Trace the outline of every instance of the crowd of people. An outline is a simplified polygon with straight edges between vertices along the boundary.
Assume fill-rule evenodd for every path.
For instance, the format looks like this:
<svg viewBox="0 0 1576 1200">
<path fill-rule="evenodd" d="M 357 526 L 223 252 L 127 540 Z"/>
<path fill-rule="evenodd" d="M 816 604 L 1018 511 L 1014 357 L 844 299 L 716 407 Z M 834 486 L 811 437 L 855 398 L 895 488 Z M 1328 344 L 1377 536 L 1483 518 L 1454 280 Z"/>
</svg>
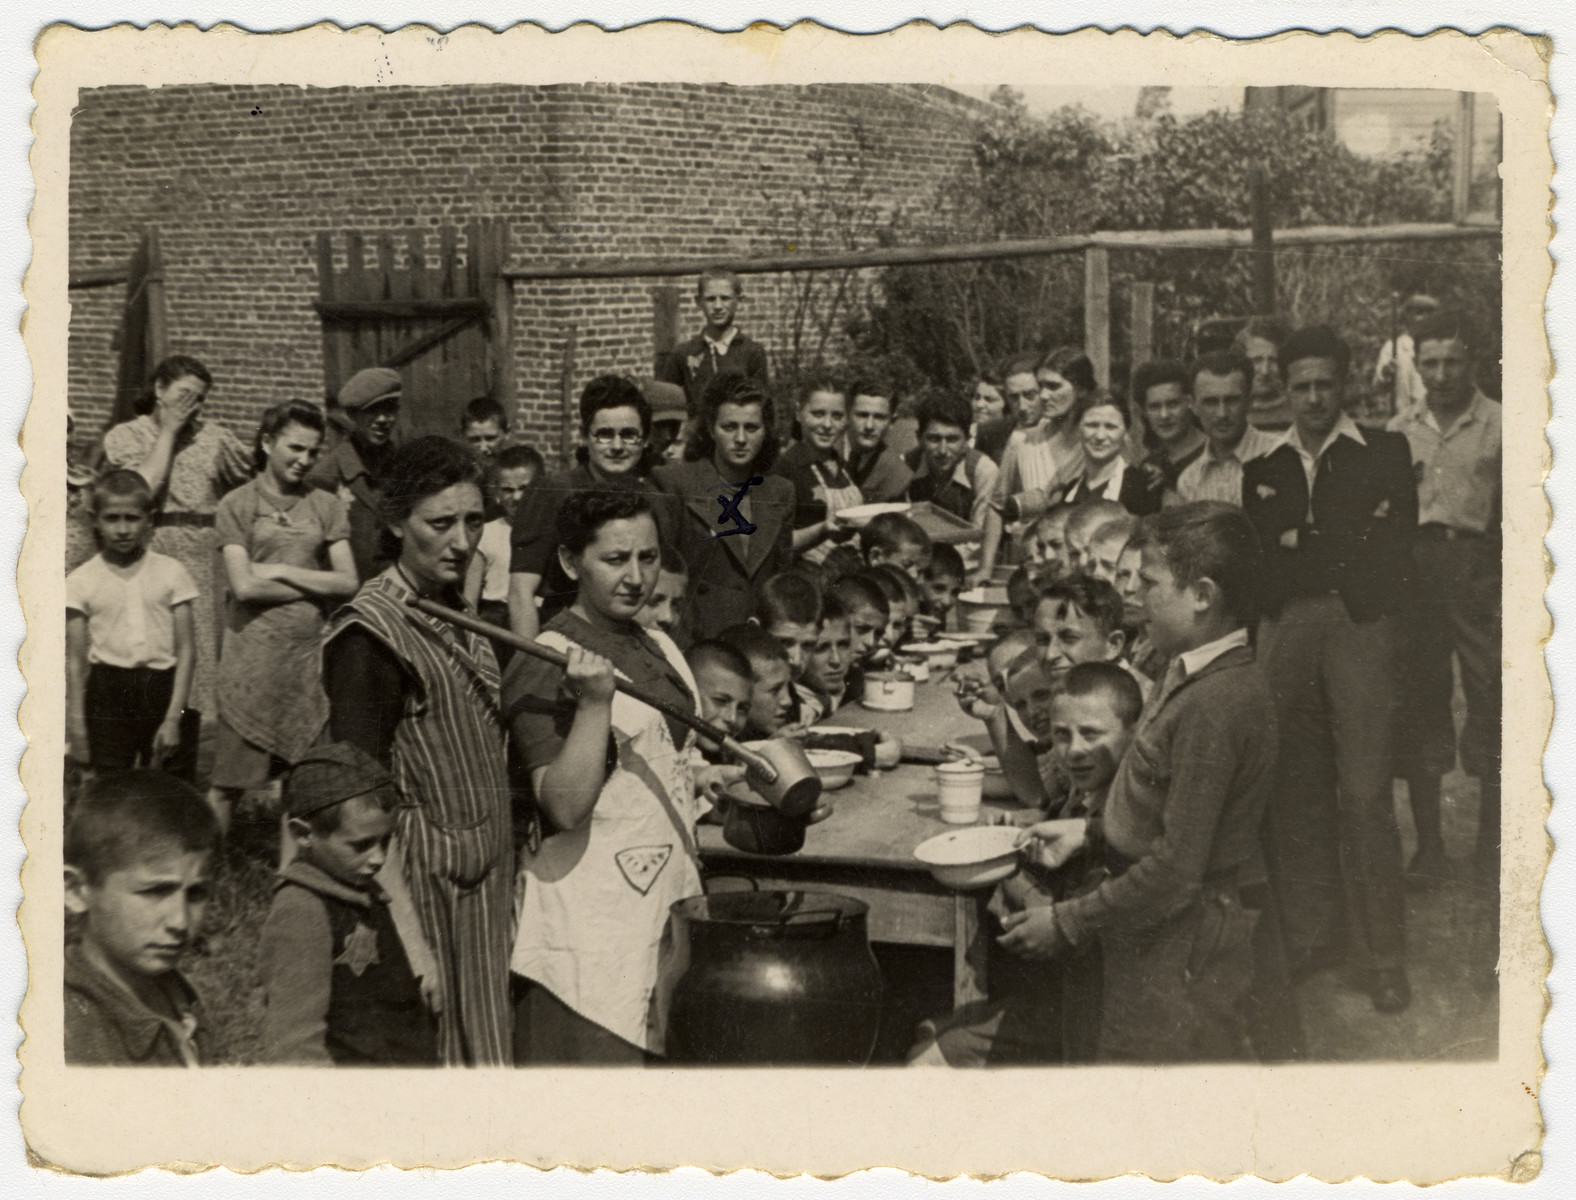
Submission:
<svg viewBox="0 0 1576 1200">
<path fill-rule="evenodd" d="M 580 393 L 578 462 L 553 472 L 486 397 L 467 405 L 454 435 L 397 440 L 402 380 L 389 368 L 360 370 L 325 408 L 293 399 L 264 412 L 249 445 L 202 410 L 213 375 L 184 355 L 157 366 L 142 414 L 107 431 L 99 470 L 73 473 L 72 521 L 93 535 L 67 541 L 67 756 L 88 778 L 70 797 L 64 860 L 70 927 L 65 979 L 67 1061 L 196 1064 L 205 1060 L 197 999 L 177 965 L 201 925 L 216 849 L 247 794 L 269 796 L 282 825 L 278 886 L 256 953 L 266 1001 L 260 1057 L 281 1063 L 640 1063 L 663 1055 L 662 971 L 669 906 L 702 890 L 696 830 L 744 771 L 673 716 L 615 689 L 620 678 L 739 737 L 796 737 L 860 697 L 868 675 L 957 623 L 960 594 L 1005 579 L 1009 604 L 977 675 L 959 674 L 957 704 L 988 733 L 1020 809 L 1027 863 L 990 902 L 1005 961 L 989 1001 L 924 1023 L 911 1056 L 916 1063 L 1293 1059 L 1303 1054 L 1292 985 L 1341 960 L 1381 1014 L 1408 1007 L 1404 886 L 1447 876 L 1439 781 L 1458 761 L 1481 785 L 1476 867 L 1497 871 L 1499 830 L 1500 407 L 1475 384 L 1480 341 L 1463 316 L 1433 307 L 1408 327 L 1415 400 L 1380 429 L 1347 414 L 1351 352 L 1335 330 L 1254 319 L 1229 349 L 1136 366 L 1127 396 L 1102 386 L 1078 348 L 1018 356 L 966 388 L 899 397 L 882 379 L 814 376 L 779 414 L 763 348 L 737 330 L 738 277 L 714 270 L 696 288 L 705 327 L 646 382 L 600 374 Z M 960 546 L 933 539 L 912 512 L 849 519 L 857 505 L 922 502 L 978 531 Z M 414 605 L 416 599 L 472 615 L 563 655 L 557 666 Z M 1403 779 L 1418 852 L 1404 864 L 1393 798 Z M 658 437 L 654 394 L 682 395 L 683 425 Z M 196 791 L 199 727 L 212 755 L 206 797 Z M 1457 670 L 1467 709 L 1459 737 L 1451 708 Z"/>
</svg>

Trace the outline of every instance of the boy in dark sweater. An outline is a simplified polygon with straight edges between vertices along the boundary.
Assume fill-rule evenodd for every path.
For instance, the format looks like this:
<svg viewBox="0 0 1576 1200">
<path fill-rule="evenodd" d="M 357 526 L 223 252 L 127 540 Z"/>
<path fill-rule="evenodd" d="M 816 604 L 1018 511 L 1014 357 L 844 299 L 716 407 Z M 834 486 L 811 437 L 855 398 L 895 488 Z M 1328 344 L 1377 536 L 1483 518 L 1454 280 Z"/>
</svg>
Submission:
<svg viewBox="0 0 1576 1200">
<path fill-rule="evenodd" d="M 336 742 L 313 750 L 294 766 L 285 783 L 284 799 L 296 856 L 282 871 L 262 935 L 261 958 L 267 1005 L 262 1034 L 262 1061 L 336 1065 L 437 1065 L 435 1008 L 441 1006 L 441 996 L 429 1002 L 375 878 L 386 859 L 399 797 L 391 776 L 379 763 L 357 747 Z M 423 962 L 422 978 L 436 978 Z M 414 948 L 418 961 L 424 960 L 423 948 Z"/>
<path fill-rule="evenodd" d="M 1222 503 L 1201 502 L 1164 510 L 1141 525 L 1142 581 L 1151 638 L 1171 662 L 1165 677 L 1150 695 L 1116 774 L 1100 822 L 1074 819 L 1036 830 L 1042 864 L 1052 868 L 1084 849 L 1103 859 L 1105 878 L 1091 892 L 1008 916 L 1002 947 L 1030 960 L 1056 960 L 1098 940 L 1105 965 L 1098 1054 L 1101 1060 L 1139 1062 L 1221 1060 L 1248 1057 L 1246 1010 L 1253 981 L 1255 931 L 1265 890 L 1260 831 L 1265 805 L 1274 784 L 1276 741 L 1273 699 L 1247 637 L 1261 557 L 1256 531 L 1240 509 Z"/>
</svg>

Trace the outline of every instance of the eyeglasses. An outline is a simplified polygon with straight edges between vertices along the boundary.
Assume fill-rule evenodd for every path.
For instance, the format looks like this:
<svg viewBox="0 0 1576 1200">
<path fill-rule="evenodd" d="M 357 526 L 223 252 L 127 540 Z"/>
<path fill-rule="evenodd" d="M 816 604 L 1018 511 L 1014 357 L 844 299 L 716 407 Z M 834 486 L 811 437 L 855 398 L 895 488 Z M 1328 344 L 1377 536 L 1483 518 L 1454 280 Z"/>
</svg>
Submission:
<svg viewBox="0 0 1576 1200">
<path fill-rule="evenodd" d="M 590 438 L 594 443 L 600 446 L 611 446 L 616 442 L 632 445 L 638 445 L 646 441 L 646 435 L 638 429 L 630 428 L 616 430 L 604 428 L 592 431 Z"/>
</svg>

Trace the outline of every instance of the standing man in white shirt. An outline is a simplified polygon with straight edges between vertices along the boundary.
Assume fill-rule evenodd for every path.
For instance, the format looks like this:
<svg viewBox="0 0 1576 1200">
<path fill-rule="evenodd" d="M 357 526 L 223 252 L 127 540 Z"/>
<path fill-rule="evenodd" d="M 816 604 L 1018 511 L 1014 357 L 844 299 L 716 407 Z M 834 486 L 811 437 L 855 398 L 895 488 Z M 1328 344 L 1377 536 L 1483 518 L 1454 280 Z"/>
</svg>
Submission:
<svg viewBox="0 0 1576 1200">
<path fill-rule="evenodd" d="M 1448 874 L 1440 831 L 1440 777 L 1454 767 L 1458 746 L 1452 711 L 1452 654 L 1459 664 L 1468 715 L 1458 743 L 1462 769 L 1480 780 L 1481 796 L 1476 849 L 1476 865 L 1488 876 L 1497 868 L 1499 841 L 1501 705 L 1501 406 L 1479 391 L 1473 374 L 1478 341 L 1460 314 L 1439 311 L 1414 325 L 1417 368 L 1426 390 L 1426 403 L 1415 411 L 1399 413 L 1388 426 L 1408 438 L 1419 494 L 1419 530 L 1413 548 L 1419 599 L 1403 648 L 1404 686 L 1397 748 L 1400 773 L 1405 776 L 1418 833 L 1418 852 L 1408 873 L 1426 883 Z"/>
<path fill-rule="evenodd" d="M 1242 506 L 1243 464 L 1280 446 L 1285 435 L 1254 427 L 1248 421 L 1253 392 L 1254 366 L 1246 356 L 1234 351 L 1219 351 L 1199 357 L 1189 368 L 1189 389 L 1194 413 L 1207 441 L 1203 452 L 1184 468 L 1177 480 L 1175 496 L 1182 503 L 1210 500 Z"/>
</svg>

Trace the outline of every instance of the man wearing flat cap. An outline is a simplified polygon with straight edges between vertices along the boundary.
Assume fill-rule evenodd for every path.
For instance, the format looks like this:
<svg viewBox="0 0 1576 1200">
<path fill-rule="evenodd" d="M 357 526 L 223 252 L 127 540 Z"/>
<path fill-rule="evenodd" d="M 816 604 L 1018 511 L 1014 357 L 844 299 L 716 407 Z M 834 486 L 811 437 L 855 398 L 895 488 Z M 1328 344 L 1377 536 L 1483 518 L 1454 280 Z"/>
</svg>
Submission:
<svg viewBox="0 0 1576 1200">
<path fill-rule="evenodd" d="M 397 370 L 376 366 L 358 371 L 342 386 L 329 415 L 340 435 L 319 459 L 306 480 L 310 485 L 339 494 L 346 502 L 351 534 L 349 538 L 359 579 L 366 580 L 387 565 L 378 558 L 379 529 L 378 498 L 382 481 L 382 468 L 392 450 L 394 429 L 399 413 L 402 385 Z"/>
</svg>

